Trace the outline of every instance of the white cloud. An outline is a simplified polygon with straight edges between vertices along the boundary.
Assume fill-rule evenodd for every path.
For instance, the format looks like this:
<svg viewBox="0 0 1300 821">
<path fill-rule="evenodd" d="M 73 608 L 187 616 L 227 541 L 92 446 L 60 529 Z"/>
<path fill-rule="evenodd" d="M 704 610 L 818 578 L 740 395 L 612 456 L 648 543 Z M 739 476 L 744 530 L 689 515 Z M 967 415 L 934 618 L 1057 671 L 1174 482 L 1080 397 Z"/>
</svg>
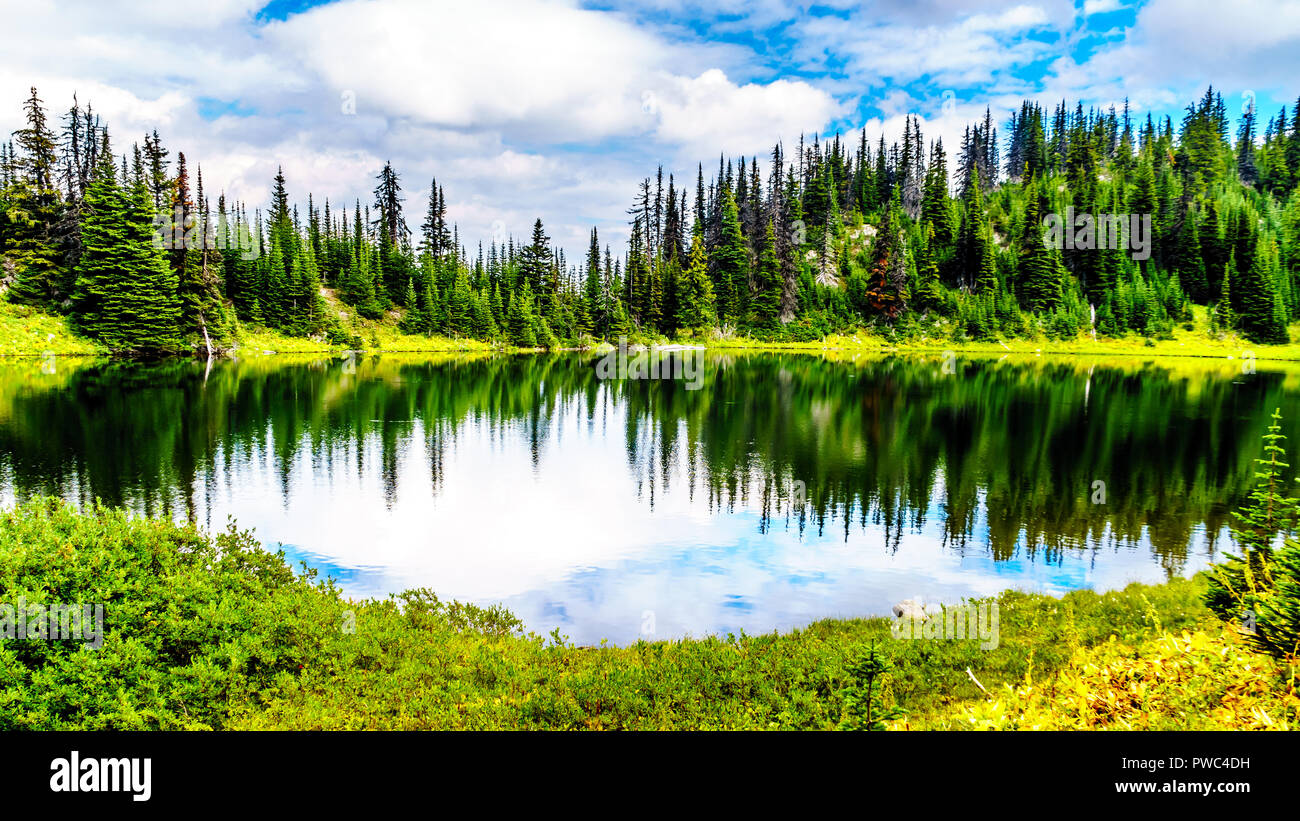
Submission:
<svg viewBox="0 0 1300 821">
<path fill-rule="evenodd" d="M 78 0 L 34 0 L 0 36 L 0 127 L 17 127 L 18 103 L 35 83 L 53 114 L 67 109 L 74 91 L 105 117 L 119 151 L 156 128 L 170 149 L 202 164 L 208 189 L 256 205 L 265 203 L 276 166 L 283 166 L 294 198 L 303 201 L 307 190 L 336 202 L 369 201 L 375 172 L 390 159 L 402 175 L 412 213 L 422 213 L 429 177 L 438 177 L 467 244 L 489 236 L 502 221 L 518 236 L 540 215 L 557 241 L 584 243 L 592 223 L 598 220 L 604 237 L 616 241 L 625 231 L 622 216 L 641 176 L 652 173 L 657 162 L 687 166 L 718 151 L 766 152 L 776 137 L 823 129 L 841 110 L 832 95 L 804 81 L 755 82 L 727 76 L 743 69 L 749 53 L 741 47 L 702 40 L 679 28 L 639 24 L 629 13 L 585 9 L 574 0 L 493 0 L 453 5 L 401 0 L 342 0 L 268 23 L 257 22 L 258 0 L 216 0 L 180 15 L 168 0 L 150 0 L 124 9 Z M 237 104 L 234 112 L 206 120 L 199 114 Z M 341 105 L 343 92 L 351 93 L 356 114 L 348 116 Z M 766 5 L 774 20 L 787 12 L 781 3 Z"/>
<path fill-rule="evenodd" d="M 583 10 L 564 2 L 487 0 L 451 6 L 401 0 L 378 2 L 347 1 L 316 8 L 268 27 L 265 38 L 296 58 L 329 88 L 355 90 L 360 107 L 451 128 L 502 128 L 512 134 L 543 139 L 592 140 L 640 131 L 647 123 L 638 102 L 646 68 L 657 63 L 657 42 L 613 15 Z"/>
<path fill-rule="evenodd" d="M 1110 12 L 1119 10 L 1125 7 L 1117 0 L 1085 0 L 1083 11 L 1084 16 L 1091 16 L 1096 14 Z"/>
<path fill-rule="evenodd" d="M 830 60 L 845 61 L 845 71 L 855 80 L 875 87 L 886 82 L 905 83 L 924 78 L 941 85 L 960 87 L 991 81 L 997 72 L 1038 59 L 1050 49 L 1043 43 L 1022 38 L 1025 33 L 1049 26 L 1051 18 L 1041 7 L 1017 5 L 992 13 L 972 14 L 944 24 L 911 25 L 876 21 L 867 10 L 847 21 L 833 17 L 813 17 L 796 24 L 802 41 L 799 51 L 809 65 L 824 65 Z"/>
<path fill-rule="evenodd" d="M 1247 91 L 1279 95 L 1280 100 L 1292 99 L 1296 92 L 1295 79 L 1300 68 L 1300 6 L 1287 0 L 1247 0 L 1227 4 L 1214 0 L 1153 0 L 1139 9 L 1134 26 L 1126 29 L 1123 41 L 1102 48 L 1081 64 L 1065 54 L 1054 62 L 1042 88 L 1046 99 L 1075 98 L 1104 103 L 1129 97 L 1137 109 L 1179 110 L 1212 83 L 1223 95 L 1233 117 L 1241 95 Z"/>
<path fill-rule="evenodd" d="M 685 146 L 688 154 L 702 157 L 723 152 L 733 155 L 750 155 L 767 152 L 778 139 L 790 140 L 803 133 L 816 132 L 845 111 L 843 106 L 827 93 L 801 81 L 778 80 L 768 84 L 734 84 L 720 70 L 712 69 L 694 78 L 672 77 L 665 89 L 648 100 L 659 121 L 655 133 L 660 140 Z"/>
<path fill-rule="evenodd" d="M 369 202 L 374 174 L 390 159 L 402 175 L 412 214 L 422 213 L 429 177 L 438 177 L 467 243 L 490 237 L 497 222 L 521 236 L 538 215 L 575 258 L 594 222 L 606 241 L 625 237 L 624 213 L 638 182 L 660 163 L 692 189 L 696 161 L 713 168 L 719 153 L 766 156 L 772 144 L 843 124 L 863 99 L 881 115 L 867 124 L 870 137 L 896 138 L 907 111 L 924 113 L 927 140 L 940 135 L 951 153 L 963 128 L 990 107 L 1000 126 L 1022 97 L 1106 104 L 1131 98 L 1135 109 L 1176 110 L 1212 81 L 1232 107 L 1245 90 L 1293 100 L 1300 52 L 1300 6 L 1279 1 L 1151 0 L 1137 10 L 1135 22 L 1075 61 L 1071 49 L 1089 36 L 1086 17 L 1120 5 L 1116 0 L 1090 0 L 1079 10 L 1068 0 L 896 0 L 808 2 L 804 0 L 625 0 L 614 11 L 585 8 L 575 0 L 495 0 L 455 5 L 399 0 L 342 0 L 268 24 L 255 19 L 260 0 L 212 0 L 178 15 L 170 0 L 152 0 L 120 7 L 86 0 L 29 0 L 0 30 L 0 134 L 18 126 L 19 103 L 35 83 L 55 116 L 66 110 L 74 91 L 107 119 L 118 151 L 157 128 L 168 147 L 201 164 L 209 191 L 264 204 L 276 166 L 283 165 L 294 197 Z M 1050 59 L 1043 78 L 1018 77 L 1019 68 Z M 356 115 L 344 115 L 339 103 L 343 91 L 355 93 Z M 230 103 L 238 109 L 214 120 L 201 117 Z M 1055 43 L 1027 38 L 1029 32 L 1057 32 Z M 941 107 L 943 89 L 952 89 L 954 106 Z"/>
</svg>

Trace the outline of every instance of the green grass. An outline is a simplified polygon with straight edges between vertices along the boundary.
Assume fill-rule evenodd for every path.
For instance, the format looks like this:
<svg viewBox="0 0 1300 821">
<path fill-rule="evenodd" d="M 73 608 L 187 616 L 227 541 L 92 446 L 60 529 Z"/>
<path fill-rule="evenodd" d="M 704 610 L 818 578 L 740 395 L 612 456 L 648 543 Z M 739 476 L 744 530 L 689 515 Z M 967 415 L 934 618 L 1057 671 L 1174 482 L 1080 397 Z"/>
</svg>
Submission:
<svg viewBox="0 0 1300 821">
<path fill-rule="evenodd" d="M 521 632 L 517 620 L 504 610 L 443 602 L 424 590 L 382 600 L 349 601 L 332 584 L 289 571 L 281 557 L 261 550 L 252 535 L 232 529 L 211 539 L 197 529 L 100 508 L 82 514 L 55 500 L 39 499 L 0 514 L 0 602 L 104 603 L 106 632 L 100 650 L 74 642 L 0 642 L 0 729 L 296 728 L 829 729 L 839 726 L 855 684 L 845 670 L 849 659 L 874 641 L 896 664 L 884 694 L 917 726 L 934 726 L 985 697 L 970 676 L 990 690 L 1063 672 L 1081 652 L 1117 639 L 1134 644 L 1207 623 L 1201 580 L 1182 580 L 1102 594 L 1079 590 L 1060 599 L 1016 592 L 1000 594 L 1000 644 L 988 652 L 972 642 L 893 639 L 888 618 L 826 619 L 786 634 L 726 636 L 592 648 Z"/>
<path fill-rule="evenodd" d="M 59 355 L 97 355 L 107 353 L 106 348 L 92 341 L 76 335 L 72 330 L 66 318 L 46 314 L 24 306 L 14 305 L 0 297 L 0 356 L 24 355 L 28 356 Z"/>
<path fill-rule="evenodd" d="M 371 333 L 361 337 L 363 351 L 410 352 L 483 351 L 493 350 L 493 344 L 476 340 L 406 335 L 399 332 L 393 326 L 380 326 Z M 331 344 L 323 340 L 290 336 L 271 329 L 244 326 L 233 353 L 240 355 L 271 353 L 296 353 L 341 352 L 351 346 L 340 344 Z"/>
<path fill-rule="evenodd" d="M 1252 354 L 1257 360 L 1300 361 L 1300 343 L 1293 342 L 1286 345 L 1259 345 L 1237 334 L 1209 333 L 1207 310 L 1202 306 L 1193 306 L 1193 319 L 1190 329 L 1177 324 L 1170 339 L 1153 339 L 1134 334 L 1119 338 L 1099 337 L 1095 340 L 1087 333 L 1071 339 L 1019 338 L 992 341 L 954 340 L 936 331 L 931 337 L 920 331 L 907 338 L 891 339 L 878 333 L 863 331 L 853 334 L 830 335 L 823 340 L 807 342 L 770 342 L 743 337 L 736 337 L 708 340 L 709 347 L 728 348 L 757 348 L 864 353 L 902 351 L 940 352 L 950 350 L 957 352 L 992 355 L 1021 354 L 1116 355 L 1140 357 L 1201 357 L 1238 359 Z M 1300 332 L 1300 326 L 1292 326 L 1291 335 L 1294 340 Z"/>
<path fill-rule="evenodd" d="M 840 354 L 949 351 L 983 355 L 1030 355 L 1053 354 L 1141 357 L 1191 357 L 1241 360 L 1246 354 L 1262 361 L 1300 361 L 1300 342 L 1283 345 L 1258 345 L 1235 334 L 1223 335 L 1209 334 L 1206 308 L 1194 305 L 1192 329 L 1176 326 L 1172 339 L 1156 340 L 1133 335 L 1117 339 L 1100 338 L 1095 341 L 1085 334 L 1070 340 L 1010 339 L 999 341 L 961 341 L 920 333 L 907 339 L 892 340 L 880 334 L 864 331 L 807 342 L 775 342 L 740 336 L 680 340 L 685 344 L 703 344 L 708 348 L 726 350 L 784 350 Z M 96 342 L 76 335 L 66 319 L 0 300 L 0 355 L 40 356 L 47 353 L 63 355 L 103 355 L 108 351 Z M 329 309 L 338 313 L 344 330 L 359 337 L 362 349 L 372 352 L 518 351 L 510 346 L 481 341 L 405 334 L 398 329 L 399 314 L 391 312 L 377 321 L 354 316 L 329 288 L 321 290 Z M 331 343 L 322 337 L 312 338 L 290 336 L 261 326 L 241 325 L 233 344 L 234 354 L 339 352 L 350 346 Z M 1300 335 L 1300 326 L 1295 326 L 1291 336 Z"/>
</svg>

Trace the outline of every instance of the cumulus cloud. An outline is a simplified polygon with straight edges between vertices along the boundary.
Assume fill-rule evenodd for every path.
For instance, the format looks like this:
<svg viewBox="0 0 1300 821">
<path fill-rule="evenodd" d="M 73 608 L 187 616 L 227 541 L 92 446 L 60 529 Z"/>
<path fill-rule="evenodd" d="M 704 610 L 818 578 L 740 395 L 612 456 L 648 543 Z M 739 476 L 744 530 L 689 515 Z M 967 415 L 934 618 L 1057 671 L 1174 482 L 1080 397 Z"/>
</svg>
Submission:
<svg viewBox="0 0 1300 821">
<path fill-rule="evenodd" d="M 1122 3 L 1118 0 L 1085 0 L 1083 11 L 1084 16 L 1091 16 L 1096 14 L 1109 12 L 1118 10 L 1124 7 Z"/>
<path fill-rule="evenodd" d="M 847 22 L 835 17 L 811 17 L 796 25 L 801 39 L 800 51 L 810 65 L 826 65 L 829 61 L 844 62 L 844 70 L 857 82 L 878 87 L 886 82 L 905 83 L 924 78 L 941 85 L 962 87 L 991 81 L 997 72 L 1038 59 L 1051 49 L 1040 41 L 1024 38 L 1024 34 L 1050 26 L 1051 19 L 1041 7 L 1017 5 L 995 11 L 971 14 L 948 23 L 917 25 L 875 21 L 867 11 L 853 16 Z"/>
<path fill-rule="evenodd" d="M 1281 100 L 1291 100 L 1296 92 L 1295 78 L 1300 67 L 1300 7 L 1288 0 L 1246 0 L 1227 4 L 1212 0 L 1152 0 L 1138 9 L 1134 24 L 1125 30 L 1123 39 L 1079 61 L 1066 54 L 1055 60 L 1042 86 L 1054 98 L 1080 98 L 1091 101 L 1132 99 L 1139 108 L 1177 110 L 1213 83 L 1229 102 L 1247 92 L 1269 93 Z"/>
<path fill-rule="evenodd" d="M 749 83 L 741 85 L 731 82 L 721 70 L 711 69 L 694 78 L 673 77 L 657 92 L 650 93 L 645 100 L 646 107 L 657 117 L 655 136 L 665 143 L 683 145 L 688 153 L 701 156 L 723 152 L 743 155 L 767 152 L 778 138 L 791 139 L 803 133 L 816 132 L 844 111 L 844 107 L 829 94 L 804 82 L 779 80 L 766 84 Z"/>
<path fill-rule="evenodd" d="M 18 103 L 35 83 L 54 113 L 66 108 L 74 91 L 109 121 L 119 150 L 157 128 L 168 146 L 202 162 L 208 187 L 255 205 L 265 202 L 272 174 L 282 165 L 295 196 L 368 201 L 373 176 L 386 160 L 394 162 L 408 190 L 408 207 L 419 212 L 431 176 L 442 184 L 466 242 L 493 235 L 503 223 L 519 236 L 541 215 L 556 239 L 582 241 L 597 218 L 613 241 L 626 232 L 621 217 L 640 177 L 660 162 L 687 164 L 720 151 L 765 152 L 776 137 L 824 129 L 842 109 L 831 94 L 803 80 L 742 80 L 727 76 L 745 62 L 745 50 L 665 26 L 644 26 L 629 13 L 587 9 L 572 0 L 486 0 L 464 4 L 431 4 L 414 0 L 342 0 L 267 22 L 256 17 L 264 4 L 251 0 L 215 0 L 181 16 L 167 0 L 148 0 L 121 10 L 80 0 L 35 0 L 4 34 L 0 72 L 0 126 L 17 127 Z"/>
<path fill-rule="evenodd" d="M 593 224 L 613 243 L 626 236 L 624 213 L 641 179 L 661 164 L 691 188 L 697 161 L 712 167 L 719 153 L 765 156 L 775 141 L 866 126 L 870 137 L 897 138 L 907 113 L 921 113 L 927 139 L 942 136 L 951 155 L 963 129 L 989 106 L 1000 126 L 1023 97 L 1105 104 L 1131 98 L 1135 109 L 1176 111 L 1210 81 L 1231 98 L 1250 89 L 1272 99 L 1293 99 L 1300 52 L 1300 7 L 1283 0 L 1152 0 L 1140 6 L 1115 0 L 987 0 L 618 0 L 598 10 L 576 0 L 488 0 L 459 4 L 393 0 L 338 0 L 270 21 L 263 19 L 265 0 L 211 0 L 179 14 L 170 0 L 151 0 L 120 6 L 85 0 L 26 0 L 0 31 L 0 132 L 18 127 L 19 103 L 34 83 L 56 116 L 68 108 L 74 91 L 109 121 L 118 151 L 157 128 L 168 147 L 202 164 L 207 187 L 256 206 L 265 203 L 276 167 L 283 165 L 294 197 L 368 202 L 378 168 L 390 159 L 401 174 L 412 213 L 422 212 L 430 177 L 438 177 L 467 244 L 505 229 L 521 237 L 537 216 L 575 258 Z M 1124 11 L 1109 33 L 1090 29 L 1090 16 Z"/>
<path fill-rule="evenodd" d="M 492 0 L 454 5 L 436 5 L 410 0 L 375 2 L 344 0 L 268 26 L 266 38 L 297 58 L 303 67 L 332 88 L 355 91 L 359 106 L 423 122 L 458 128 L 498 128 L 520 137 L 541 140 L 590 140 L 642 131 L 648 123 L 639 101 L 646 71 L 660 59 L 656 39 L 612 15 L 584 10 L 565 2 Z"/>
</svg>

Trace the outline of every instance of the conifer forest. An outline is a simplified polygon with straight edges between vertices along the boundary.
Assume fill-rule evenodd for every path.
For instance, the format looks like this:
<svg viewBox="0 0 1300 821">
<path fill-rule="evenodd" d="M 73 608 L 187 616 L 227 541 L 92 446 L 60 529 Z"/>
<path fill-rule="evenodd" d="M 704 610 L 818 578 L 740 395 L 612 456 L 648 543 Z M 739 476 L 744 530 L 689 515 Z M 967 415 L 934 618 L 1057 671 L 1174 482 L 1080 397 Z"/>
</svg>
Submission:
<svg viewBox="0 0 1300 821">
<path fill-rule="evenodd" d="M 759 340 L 806 342 L 863 329 L 889 337 L 973 339 L 1168 336 L 1199 305 L 1208 308 L 1211 329 L 1237 332 L 1257 344 L 1284 343 L 1300 309 L 1300 101 L 1261 120 L 1252 105 L 1230 118 L 1223 96 L 1210 86 L 1178 122 L 1076 104 L 1026 101 L 1004 121 L 990 113 L 967 127 L 951 155 L 939 139 L 927 141 L 918 118 L 909 118 L 900 141 L 862 133 L 777 143 L 766 157 L 719 157 L 680 177 L 659 167 L 628 195 L 630 241 L 614 248 L 593 227 L 585 255 L 571 260 L 550 242 L 542 214 L 526 236 L 488 239 L 463 236 L 447 216 L 448 194 L 437 181 L 407 180 L 391 164 L 375 170 L 373 201 L 332 202 L 327 192 L 295 191 L 282 172 L 269 181 L 267 209 L 228 199 L 202 173 L 201 161 L 157 134 L 117 136 L 89 107 L 74 102 L 58 117 L 34 89 L 22 104 L 25 124 L 0 151 L 0 241 L 7 301 L 70 317 L 78 330 L 119 352 L 150 353 L 222 349 L 242 323 L 345 345 L 354 340 L 345 316 L 396 317 L 404 333 L 490 341 L 521 348 L 569 348 L 616 340 L 685 340 L 742 335 Z M 1048 216 L 1077 216 L 1053 244 Z M 347 310 L 331 313 L 320 296 L 331 288 Z"/>
</svg>

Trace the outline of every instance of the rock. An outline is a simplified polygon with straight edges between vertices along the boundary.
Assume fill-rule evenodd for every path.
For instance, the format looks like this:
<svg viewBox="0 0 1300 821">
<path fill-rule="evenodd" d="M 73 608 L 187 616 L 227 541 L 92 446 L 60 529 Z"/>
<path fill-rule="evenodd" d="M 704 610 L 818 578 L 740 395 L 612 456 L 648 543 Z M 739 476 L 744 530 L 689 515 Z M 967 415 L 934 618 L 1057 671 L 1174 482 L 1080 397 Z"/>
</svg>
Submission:
<svg viewBox="0 0 1300 821">
<path fill-rule="evenodd" d="M 923 603 L 918 599 L 907 599 L 893 606 L 892 610 L 895 616 L 899 618 L 916 619 L 924 619 L 926 614 Z"/>
<path fill-rule="evenodd" d="M 919 597 L 915 599 L 907 599 L 893 606 L 892 611 L 897 618 L 920 620 L 925 620 L 931 618 L 942 618 L 943 609 L 941 604 L 937 602 L 925 603 Z"/>
</svg>

